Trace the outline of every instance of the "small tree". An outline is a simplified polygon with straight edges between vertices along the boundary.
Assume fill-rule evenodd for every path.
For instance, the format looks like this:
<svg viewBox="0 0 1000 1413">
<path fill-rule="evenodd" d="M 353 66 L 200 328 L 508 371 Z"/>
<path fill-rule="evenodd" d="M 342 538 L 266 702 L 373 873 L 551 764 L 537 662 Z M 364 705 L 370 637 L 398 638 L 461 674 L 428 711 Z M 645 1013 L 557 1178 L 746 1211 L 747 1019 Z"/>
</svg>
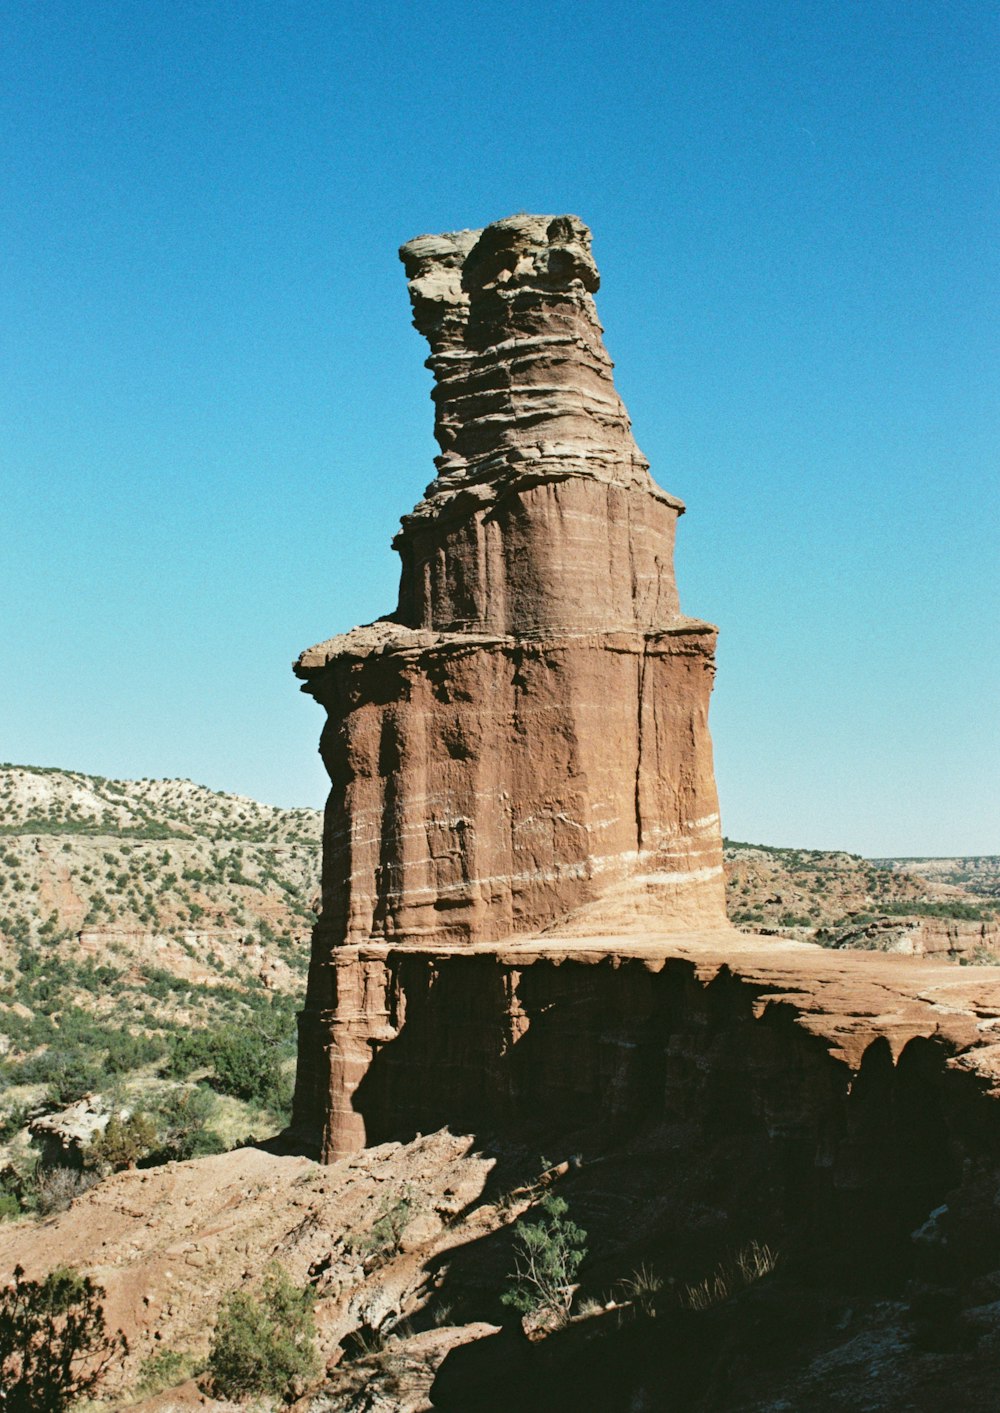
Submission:
<svg viewBox="0 0 1000 1413">
<path fill-rule="evenodd" d="M 586 1231 L 565 1217 L 569 1206 L 564 1199 L 550 1192 L 540 1203 L 544 1219 L 533 1223 L 519 1223 L 515 1234 L 515 1270 L 510 1274 L 511 1287 L 501 1297 L 503 1303 L 525 1314 L 544 1310 L 565 1319 L 572 1301 L 572 1288 L 579 1268 L 586 1256 Z"/>
<path fill-rule="evenodd" d="M 0 1294 L 0 1403 L 5 1413 L 61 1413 L 75 1400 L 94 1390 L 112 1360 L 125 1358 L 129 1348 L 122 1330 L 111 1336 L 106 1333 L 102 1301 L 105 1291 L 88 1277 L 66 1267 L 57 1268 L 41 1281 L 25 1280 L 23 1267 L 15 1266 L 14 1283 Z"/>
<path fill-rule="evenodd" d="M 151 1118 L 144 1113 L 138 1112 L 124 1119 L 113 1113 L 103 1132 L 97 1136 L 88 1148 L 86 1156 L 88 1164 L 100 1170 L 118 1171 L 132 1168 L 153 1149 L 157 1141 L 157 1130 Z"/>
<path fill-rule="evenodd" d="M 390 1258 L 400 1250 L 401 1240 L 407 1226 L 415 1214 L 415 1204 L 411 1187 L 407 1186 L 398 1196 L 387 1195 L 383 1200 L 379 1210 L 379 1214 L 369 1232 L 347 1236 L 347 1245 L 360 1253 L 370 1261 L 381 1262 Z"/>
<path fill-rule="evenodd" d="M 153 1157 L 155 1161 L 185 1160 L 197 1156 L 204 1156 L 225 1151 L 225 1145 L 209 1125 L 216 1108 L 216 1100 L 209 1090 L 198 1087 L 172 1090 L 162 1098 L 156 1112 L 158 1131 L 158 1143 Z"/>
<path fill-rule="evenodd" d="M 310 1288 L 297 1289 L 278 1265 L 272 1265 L 266 1274 L 260 1300 L 243 1291 L 234 1291 L 226 1298 L 220 1310 L 208 1364 L 217 1393 L 226 1398 L 239 1398 L 254 1394 L 284 1394 L 293 1379 L 308 1379 L 319 1370 L 315 1351 L 314 1293 Z"/>
</svg>

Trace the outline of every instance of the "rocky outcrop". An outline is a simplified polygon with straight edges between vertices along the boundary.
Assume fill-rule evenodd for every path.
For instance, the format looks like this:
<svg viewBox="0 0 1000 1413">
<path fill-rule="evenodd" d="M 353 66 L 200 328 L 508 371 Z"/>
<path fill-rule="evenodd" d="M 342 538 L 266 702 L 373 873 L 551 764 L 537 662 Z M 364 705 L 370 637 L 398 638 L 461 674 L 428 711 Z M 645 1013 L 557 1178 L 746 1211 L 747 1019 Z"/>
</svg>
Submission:
<svg viewBox="0 0 1000 1413">
<path fill-rule="evenodd" d="M 321 1413 L 361 1406 L 399 1413 L 520 1407 L 542 1410 L 677 1408 L 759 1413 L 765 1408 L 842 1409 L 848 1404 L 885 1413 L 945 1407 L 994 1410 L 1000 1345 L 997 1082 L 1000 1078 L 1000 986 L 994 972 L 759 938 L 673 937 L 491 947 L 342 949 L 344 971 L 358 984 L 340 1018 L 370 1062 L 354 1103 L 376 1145 L 325 1166 L 251 1146 L 213 1157 L 113 1175 L 46 1222 L 0 1224 L 0 1282 L 18 1262 L 34 1277 L 66 1262 L 90 1273 L 107 1289 L 107 1326 L 126 1330 L 131 1354 L 101 1391 L 117 1407 L 130 1402 L 143 1361 L 166 1348 L 202 1364 L 220 1304 L 234 1288 L 254 1294 L 271 1261 L 314 1290 L 323 1389 L 297 1405 Z M 504 1301 L 521 1217 L 538 1220 L 537 1202 L 553 1189 L 586 1232 L 587 1256 L 569 1327 L 531 1345 Z M 778 1255 L 774 1278 L 707 1310 L 692 1311 L 684 1295 L 753 1240 Z M 649 1271 L 656 1319 L 637 1318 L 634 1278 Z M 192 1385 L 154 1407 L 219 1405 Z"/>
<path fill-rule="evenodd" d="M 855 923 L 849 923 L 833 931 L 827 931 L 823 939 L 825 945 L 840 948 L 870 949 L 938 959 L 951 958 L 966 964 L 994 963 L 1000 955 L 1000 922 L 932 917 L 902 917 L 889 915 Z"/>
<path fill-rule="evenodd" d="M 724 918 L 718 816 L 706 722 L 715 629 L 680 615 L 672 565 L 673 529 L 682 504 L 653 483 L 614 387 L 592 296 L 599 283 L 587 229 L 574 217 L 517 216 L 478 231 L 415 239 L 402 248 L 416 323 L 431 345 L 439 473 L 395 539 L 403 561 L 398 609 L 388 618 L 304 652 L 295 669 L 331 716 L 321 749 L 334 786 L 328 811 L 323 931 L 330 945 L 384 936 L 412 941 L 485 940 L 544 927 L 627 879 L 653 899 L 649 912 L 660 920 L 719 922 Z"/>
<path fill-rule="evenodd" d="M 599 283 L 587 228 L 577 218 L 522 215 L 473 231 L 416 238 L 402 248 L 416 325 L 431 344 L 438 474 L 393 541 L 403 560 L 396 612 L 302 653 L 295 670 L 329 715 L 320 747 L 332 786 L 325 820 L 323 888 L 303 1030 L 297 1125 L 315 1131 L 339 1091 L 327 1058 L 345 1005 L 338 949 L 382 940 L 409 947 L 480 944 L 567 927 L 580 934 L 725 925 L 721 843 L 707 719 L 716 629 L 680 613 L 672 563 L 674 526 L 684 506 L 653 482 L 614 384 L 592 296 Z"/>
<path fill-rule="evenodd" d="M 526 635 L 532 633 L 660 629 L 680 615 L 672 561 L 674 527 L 684 505 L 657 487 L 632 436 L 626 411 L 615 389 L 593 298 L 599 284 L 588 228 L 575 218 L 518 215 L 475 230 L 415 239 L 402 248 L 416 326 L 431 344 L 438 474 L 394 541 L 403 559 L 399 617 L 412 627 Z"/>
<path fill-rule="evenodd" d="M 785 939 L 718 932 L 581 939 L 563 936 L 470 948 L 416 949 L 379 944 L 339 950 L 332 963 L 338 1004 L 331 1028 L 312 1037 L 327 1044 L 331 1068 L 311 1095 L 302 1087 L 299 1101 L 327 1108 L 321 1150 L 330 1159 L 372 1142 L 406 1139 L 442 1125 L 479 1133 L 536 1131 L 543 1147 L 545 1132 L 590 1129 L 606 1140 L 691 1107 L 687 1089 L 707 1081 L 734 1094 L 749 1085 L 776 1126 L 821 1124 L 829 1084 L 846 1091 L 874 1053 L 883 1054 L 889 1071 L 910 1045 L 932 1039 L 955 1071 L 975 1076 L 979 1088 L 993 1088 L 1000 1078 L 1000 985 L 992 968 L 958 968 L 904 957 L 836 951 Z M 815 1130 L 815 1162 L 823 1163 L 820 1129 Z"/>
<path fill-rule="evenodd" d="M 32 1139 L 41 1151 L 45 1166 L 61 1166 L 80 1169 L 83 1165 L 85 1151 L 106 1128 L 112 1112 L 100 1097 L 91 1093 L 59 1112 L 38 1116 L 31 1120 L 29 1128 Z M 121 1117 L 128 1117 L 127 1111 L 123 1111 Z"/>
</svg>

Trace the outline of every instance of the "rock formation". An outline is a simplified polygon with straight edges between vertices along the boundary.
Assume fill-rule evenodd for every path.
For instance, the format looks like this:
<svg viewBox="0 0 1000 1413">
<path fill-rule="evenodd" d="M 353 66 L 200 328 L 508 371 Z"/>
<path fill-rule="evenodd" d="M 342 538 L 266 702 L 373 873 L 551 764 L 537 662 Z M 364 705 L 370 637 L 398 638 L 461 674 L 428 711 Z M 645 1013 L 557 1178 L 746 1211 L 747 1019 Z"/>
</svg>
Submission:
<svg viewBox="0 0 1000 1413">
<path fill-rule="evenodd" d="M 333 1095 L 347 1092 L 324 1058 L 362 974 L 342 949 L 383 942 L 407 948 L 491 943 L 557 929 L 579 935 L 726 926 L 721 841 L 707 721 L 716 629 L 680 613 L 672 560 L 675 524 L 684 505 L 654 484 L 615 387 L 592 296 L 599 283 L 588 230 L 577 218 L 521 215 L 472 231 L 420 237 L 401 248 L 417 328 L 431 344 L 438 474 L 393 541 L 403 560 L 397 611 L 302 653 L 295 670 L 329 714 L 320 749 L 332 783 L 325 824 L 323 889 L 303 1031 L 297 1125 L 312 1129 Z"/>
</svg>

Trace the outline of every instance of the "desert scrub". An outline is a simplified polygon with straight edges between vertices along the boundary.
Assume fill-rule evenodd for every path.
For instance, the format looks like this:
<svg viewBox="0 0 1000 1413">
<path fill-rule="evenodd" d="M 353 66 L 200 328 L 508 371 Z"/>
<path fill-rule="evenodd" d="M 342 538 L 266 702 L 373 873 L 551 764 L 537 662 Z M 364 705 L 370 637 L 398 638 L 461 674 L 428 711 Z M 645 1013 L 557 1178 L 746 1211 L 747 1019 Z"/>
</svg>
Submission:
<svg viewBox="0 0 1000 1413">
<path fill-rule="evenodd" d="M 540 1203 L 542 1219 L 536 1222 L 518 1222 L 514 1241 L 515 1267 L 509 1278 L 510 1286 L 501 1297 L 502 1302 L 524 1314 L 545 1311 L 564 1319 L 569 1312 L 576 1275 L 587 1254 L 585 1244 L 587 1232 L 567 1218 L 568 1206 L 566 1200 L 550 1192 Z"/>
<path fill-rule="evenodd" d="M 663 1280 L 644 1264 L 620 1282 L 623 1298 L 646 1318 L 655 1318 L 663 1287 Z"/>
<path fill-rule="evenodd" d="M 411 1187 L 407 1187 L 395 1197 L 388 1196 L 383 1199 L 378 1215 L 369 1232 L 352 1234 L 348 1242 L 350 1248 L 369 1260 L 380 1261 L 388 1259 L 399 1251 L 401 1239 L 406 1228 L 416 1214 L 416 1205 Z"/>
<path fill-rule="evenodd" d="M 689 1310 L 702 1311 L 722 1303 L 773 1272 L 778 1262 L 778 1254 L 768 1246 L 753 1240 L 719 1265 L 714 1273 L 695 1285 L 687 1287 L 681 1301 Z"/>
<path fill-rule="evenodd" d="M 146 1357 L 140 1364 L 138 1381 L 135 1388 L 135 1394 L 143 1399 L 171 1389 L 202 1371 L 204 1364 L 195 1355 L 166 1349 L 161 1349 Z"/>
<path fill-rule="evenodd" d="M 260 1298 L 240 1290 L 229 1293 L 220 1310 L 207 1367 L 216 1393 L 227 1398 L 241 1398 L 256 1394 L 284 1395 L 294 1382 L 300 1386 L 317 1375 L 319 1365 L 315 1350 L 314 1291 L 295 1287 L 282 1268 L 274 1264 L 267 1270 Z"/>
<path fill-rule="evenodd" d="M 137 1112 L 124 1118 L 115 1113 L 111 1115 L 102 1133 L 95 1137 L 86 1152 L 85 1158 L 86 1164 L 101 1173 L 114 1172 L 133 1168 L 155 1148 L 158 1136 L 154 1121 L 148 1114 Z"/>
<path fill-rule="evenodd" d="M 105 1291 L 90 1279 L 66 1267 L 57 1268 L 42 1280 L 25 1280 L 23 1268 L 15 1266 L 13 1283 L 0 1294 L 0 1388 L 4 1413 L 60 1413 L 83 1396 L 94 1391 L 110 1365 L 125 1358 L 129 1347 L 122 1331 L 107 1335 L 102 1302 Z"/>
</svg>

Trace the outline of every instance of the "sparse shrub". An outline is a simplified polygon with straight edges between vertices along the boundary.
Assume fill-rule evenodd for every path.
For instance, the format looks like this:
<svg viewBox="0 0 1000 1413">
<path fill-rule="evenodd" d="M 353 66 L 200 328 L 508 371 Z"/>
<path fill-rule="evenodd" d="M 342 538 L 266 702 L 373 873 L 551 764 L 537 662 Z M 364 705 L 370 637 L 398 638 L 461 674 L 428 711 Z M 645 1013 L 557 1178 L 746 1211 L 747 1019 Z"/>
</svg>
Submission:
<svg viewBox="0 0 1000 1413">
<path fill-rule="evenodd" d="M 49 1167 L 39 1167 L 35 1170 L 33 1191 L 30 1195 L 33 1204 L 40 1216 L 52 1215 L 68 1209 L 72 1202 L 92 1187 L 97 1180 L 96 1175 L 60 1165 Z"/>
<path fill-rule="evenodd" d="M 0 1117 L 0 1143 L 9 1141 L 25 1126 L 30 1108 L 23 1104 L 16 1104 Z"/>
<path fill-rule="evenodd" d="M 106 1331 L 102 1301 L 105 1291 L 90 1279 L 62 1266 L 39 1281 L 24 1279 L 24 1269 L 18 1265 L 14 1271 L 14 1283 L 0 1294 L 0 1388 L 4 1413 L 60 1413 L 76 1400 L 94 1390 L 110 1364 L 128 1354 L 127 1340 L 121 1331 L 110 1337 Z"/>
<path fill-rule="evenodd" d="M 346 1360 L 351 1362 L 376 1359 L 386 1353 L 386 1333 L 382 1327 L 373 1327 L 362 1325 L 348 1334 L 341 1343 Z"/>
<path fill-rule="evenodd" d="M 138 1380 L 135 1391 L 141 1398 L 149 1398 L 161 1392 L 171 1389 L 200 1371 L 200 1362 L 194 1355 L 166 1349 L 161 1349 L 146 1357 L 140 1364 Z"/>
<path fill-rule="evenodd" d="M 407 1188 L 395 1198 L 387 1196 L 383 1201 L 377 1218 L 369 1232 L 349 1238 L 349 1246 L 368 1258 L 387 1259 L 398 1252 L 402 1235 L 414 1214 L 414 1202 L 411 1188 Z"/>
<path fill-rule="evenodd" d="M 682 1303 L 689 1309 L 696 1311 L 706 1310 L 729 1299 L 741 1290 L 772 1273 L 777 1264 L 778 1254 L 765 1244 L 751 1241 L 733 1256 L 720 1263 L 715 1272 L 695 1285 L 686 1287 Z"/>
<path fill-rule="evenodd" d="M 15 1220 L 23 1213 L 16 1195 L 8 1191 L 1 1191 L 0 1196 L 0 1221 Z"/>
<path fill-rule="evenodd" d="M 501 1297 L 502 1302 L 524 1314 L 546 1311 L 565 1320 L 572 1301 L 572 1287 L 579 1269 L 586 1256 L 586 1232 L 566 1217 L 568 1206 L 566 1200 L 550 1192 L 541 1202 L 542 1220 L 533 1223 L 519 1222 L 515 1238 L 515 1267 L 510 1276 L 511 1286 Z"/>
<path fill-rule="evenodd" d="M 155 1111 L 158 1133 L 157 1146 L 152 1156 L 155 1162 L 183 1161 L 196 1156 L 204 1156 L 225 1151 L 225 1146 L 219 1137 L 208 1126 L 216 1107 L 216 1102 L 207 1088 L 173 1089 L 159 1103 Z"/>
<path fill-rule="evenodd" d="M 959 965 L 1000 965 L 1000 955 L 989 947 L 981 945 L 976 947 L 970 954 L 959 957 Z"/>
<path fill-rule="evenodd" d="M 657 1312 L 657 1299 L 663 1287 L 663 1282 L 653 1271 L 643 1264 L 629 1277 L 620 1282 L 624 1298 L 630 1302 L 647 1318 L 654 1318 Z"/>
<path fill-rule="evenodd" d="M 318 1362 L 315 1351 L 314 1294 L 310 1288 L 296 1289 L 282 1269 L 275 1265 L 267 1271 L 261 1296 L 257 1298 L 244 1291 L 234 1291 L 223 1301 L 207 1365 L 217 1393 L 223 1397 L 240 1398 L 255 1394 L 285 1394 L 293 1380 L 304 1381 L 318 1373 Z"/>
</svg>

